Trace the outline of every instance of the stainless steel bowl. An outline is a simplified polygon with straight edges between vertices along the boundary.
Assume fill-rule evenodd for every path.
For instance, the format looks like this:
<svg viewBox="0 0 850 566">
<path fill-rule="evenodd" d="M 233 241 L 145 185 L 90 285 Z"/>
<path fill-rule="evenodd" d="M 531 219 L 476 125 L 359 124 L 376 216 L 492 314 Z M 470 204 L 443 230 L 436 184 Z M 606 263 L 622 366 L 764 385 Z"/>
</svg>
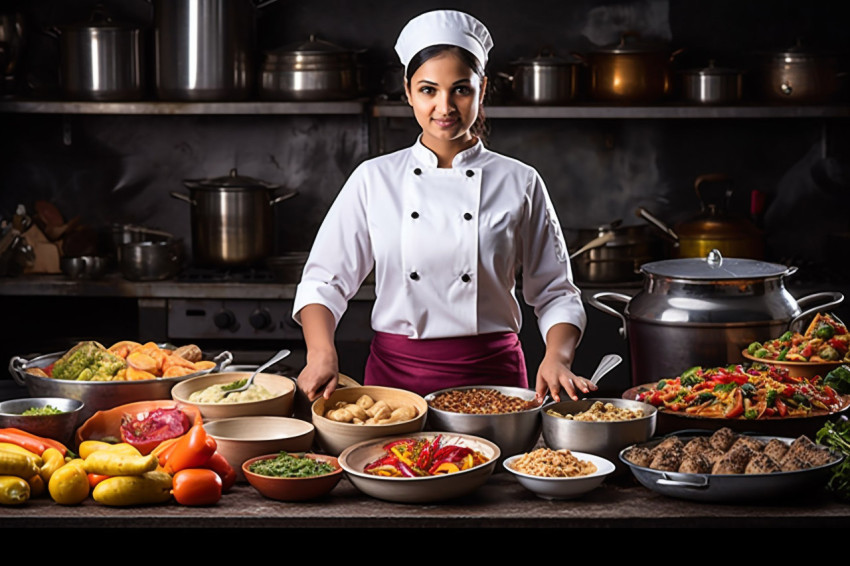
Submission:
<svg viewBox="0 0 850 566">
<path fill-rule="evenodd" d="M 70 445 L 77 426 L 81 421 L 79 418 L 83 411 L 85 405 L 83 401 L 60 397 L 31 397 L 9 400 L 0 402 L 0 428 L 16 428 L 38 436 L 54 439 L 66 445 Z M 61 411 L 61 413 L 49 415 L 22 415 L 25 410 L 32 408 L 37 408 L 41 409 L 49 406 Z"/>
<path fill-rule="evenodd" d="M 623 472 L 626 468 L 619 458 L 619 453 L 624 447 L 647 441 L 654 435 L 656 427 L 657 409 L 653 406 L 643 402 L 612 398 L 596 398 L 598 399 L 569 400 L 551 403 L 544 405 L 541 412 L 542 420 L 542 431 L 544 442 L 550 449 L 557 450 L 564 449 L 598 455 L 615 463 L 618 472 Z M 618 421 L 580 421 L 551 415 L 547 412 L 551 410 L 563 415 L 573 415 L 588 410 L 596 401 L 610 403 L 616 407 L 633 410 L 642 410 L 645 416 L 637 419 Z"/>
<path fill-rule="evenodd" d="M 541 419 L 541 406 L 529 410 L 511 413 L 489 414 L 472 414 L 452 412 L 433 408 L 430 403 L 439 395 L 449 391 L 475 389 L 493 389 L 505 395 L 518 397 L 528 401 L 535 399 L 535 390 L 518 387 L 477 385 L 445 389 L 428 394 L 425 399 L 429 406 L 426 430 L 452 432 L 472 435 L 484 438 L 498 445 L 501 455 L 495 471 L 503 471 L 501 462 L 511 456 L 532 450 L 539 440 L 542 426 Z"/>
<path fill-rule="evenodd" d="M 80 256 L 78 257 L 62 257 L 60 260 L 60 270 L 67 276 L 72 279 L 100 279 L 106 274 L 109 260 L 106 256 Z"/>
</svg>

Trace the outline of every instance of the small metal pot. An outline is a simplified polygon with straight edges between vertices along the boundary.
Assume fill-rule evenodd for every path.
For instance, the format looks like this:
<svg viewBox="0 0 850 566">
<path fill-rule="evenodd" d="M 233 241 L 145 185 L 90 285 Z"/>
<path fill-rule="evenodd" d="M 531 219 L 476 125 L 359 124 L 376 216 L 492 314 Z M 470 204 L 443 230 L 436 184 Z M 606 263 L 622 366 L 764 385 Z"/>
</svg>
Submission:
<svg viewBox="0 0 850 566">
<path fill-rule="evenodd" d="M 681 95 L 684 101 L 698 104 L 713 105 L 729 104 L 739 102 L 743 94 L 743 71 L 736 69 L 716 66 L 713 60 L 705 67 L 684 70 L 679 72 Z"/>
<path fill-rule="evenodd" d="M 262 99 L 304 101 L 338 100 L 355 98 L 360 93 L 360 85 L 358 81 L 358 66 L 355 52 L 326 41 L 310 36 L 309 40 L 265 53 L 260 74 L 259 94 Z"/>
<path fill-rule="evenodd" d="M 512 63 L 514 70 L 513 74 L 497 73 L 501 77 L 507 79 L 511 84 L 511 88 L 514 100 L 520 103 L 536 105 L 553 105 L 571 102 L 577 98 L 579 91 L 578 83 L 582 62 L 574 57 L 569 59 L 556 56 L 548 50 L 544 50 L 535 57 L 520 59 Z"/>
<path fill-rule="evenodd" d="M 273 254 L 274 242 L 274 205 L 297 195 L 294 190 L 278 196 L 273 194 L 283 187 L 249 177 L 239 176 L 233 168 L 228 176 L 210 179 L 184 180 L 184 185 L 191 190 L 189 196 L 173 192 L 171 196 L 192 205 L 191 220 L 193 259 L 199 265 L 223 268 L 243 268 L 257 265 Z"/>
<path fill-rule="evenodd" d="M 159 241 L 146 241 L 126 243 L 121 246 L 120 261 L 120 266 L 122 274 L 126 279 L 134 281 L 155 281 L 169 279 L 177 275 L 182 269 L 185 256 L 183 242 L 179 239 Z"/>
<path fill-rule="evenodd" d="M 802 104 L 821 104 L 834 102 L 846 92 L 848 74 L 845 60 L 838 53 L 805 47 L 798 41 L 796 45 L 790 48 L 759 53 L 757 66 L 759 70 L 758 91 L 761 97 L 767 102 Z"/>
<path fill-rule="evenodd" d="M 643 263 L 659 259 L 663 250 L 663 240 L 653 235 L 649 225 L 620 226 L 618 221 L 610 224 L 591 229 L 579 229 L 576 242 L 569 247 L 572 252 L 570 258 L 576 281 L 580 284 L 611 284 L 635 282 L 641 280 L 640 267 Z"/>
<path fill-rule="evenodd" d="M 684 50 L 672 50 L 666 45 L 642 40 L 637 33 L 624 33 L 617 45 L 606 47 L 588 54 L 586 58 L 590 73 L 589 95 L 594 99 L 607 102 L 636 103 L 646 103 L 657 102 L 669 96 L 672 91 L 671 68 L 673 59 Z"/>
<path fill-rule="evenodd" d="M 141 29 L 135 26 L 114 23 L 109 15 L 97 7 L 88 22 L 54 28 L 47 32 L 60 39 L 60 83 L 65 94 L 69 99 L 104 101 L 117 101 L 138 100 L 143 97 L 145 88 L 142 36 Z"/>
</svg>

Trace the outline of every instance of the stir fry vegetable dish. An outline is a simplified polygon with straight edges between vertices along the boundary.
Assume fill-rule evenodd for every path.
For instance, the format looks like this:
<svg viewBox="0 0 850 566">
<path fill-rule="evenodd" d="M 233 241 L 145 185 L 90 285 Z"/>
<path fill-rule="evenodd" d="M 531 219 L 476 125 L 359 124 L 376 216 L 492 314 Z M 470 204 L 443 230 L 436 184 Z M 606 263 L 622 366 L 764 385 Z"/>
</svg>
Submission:
<svg viewBox="0 0 850 566">
<path fill-rule="evenodd" d="M 640 391 L 637 399 L 666 410 L 704 418 L 759 419 L 774 417 L 807 417 L 815 410 L 836 411 L 841 407 L 842 401 L 839 394 L 819 376 L 812 379 L 790 376 L 787 369 L 755 363 L 747 369 L 741 364 L 711 368 L 694 367 L 673 379 L 662 380 L 653 386 Z"/>
<path fill-rule="evenodd" d="M 819 313 L 814 318 L 807 329 L 803 334 L 789 330 L 777 338 L 763 343 L 753 341 L 746 350 L 752 356 L 766 360 L 796 362 L 850 362 L 850 336 L 845 325 L 828 314 Z"/>
<path fill-rule="evenodd" d="M 488 457 L 469 447 L 452 444 L 443 444 L 442 435 L 438 435 L 432 439 L 424 438 L 408 438 L 392 441 L 383 446 L 385 453 L 382 457 L 366 465 L 363 472 L 374 475 L 388 477 L 420 477 L 450 474 L 471 468 L 489 461 Z"/>
</svg>

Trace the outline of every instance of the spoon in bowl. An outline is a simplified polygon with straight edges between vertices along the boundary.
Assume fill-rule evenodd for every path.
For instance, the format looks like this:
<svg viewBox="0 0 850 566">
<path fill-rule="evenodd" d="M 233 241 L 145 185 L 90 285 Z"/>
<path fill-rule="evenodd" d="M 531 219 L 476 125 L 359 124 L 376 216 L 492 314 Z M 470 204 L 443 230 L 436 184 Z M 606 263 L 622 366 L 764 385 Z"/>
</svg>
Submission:
<svg viewBox="0 0 850 566">
<path fill-rule="evenodd" d="M 252 375 L 248 378 L 244 384 L 238 387 L 224 391 L 224 397 L 226 397 L 233 393 L 244 391 L 248 389 L 251 386 L 256 375 L 286 357 L 291 353 L 289 349 L 283 349 L 276 354 L 269 360 L 257 368 Z"/>
<path fill-rule="evenodd" d="M 600 361 L 593 373 L 590 379 L 591 383 L 595 385 L 601 380 L 601 378 L 622 362 L 623 358 L 617 354 L 606 354 Z M 549 394 L 547 393 L 540 405 L 543 406 L 550 402 L 551 398 Z"/>
</svg>

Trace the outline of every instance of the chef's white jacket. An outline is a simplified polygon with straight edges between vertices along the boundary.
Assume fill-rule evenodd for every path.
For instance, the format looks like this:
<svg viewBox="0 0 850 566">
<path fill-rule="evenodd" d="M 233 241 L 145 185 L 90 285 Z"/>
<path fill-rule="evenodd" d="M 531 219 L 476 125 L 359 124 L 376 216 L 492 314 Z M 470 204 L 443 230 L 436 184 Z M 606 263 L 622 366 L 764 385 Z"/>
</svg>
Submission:
<svg viewBox="0 0 850 566">
<path fill-rule="evenodd" d="M 371 316 L 373 330 L 419 339 L 446 338 L 507 331 L 519 332 L 522 323 L 521 310 L 515 294 L 517 272 L 521 268 L 523 297 L 534 308 L 542 338 L 556 323 L 569 322 L 585 332 L 586 316 L 579 289 L 575 286 L 563 234 L 543 180 L 533 167 L 489 150 L 480 142 L 455 156 L 452 168 L 437 168 L 437 156 L 418 141 L 414 146 L 365 161 L 352 173 L 329 210 L 317 234 L 294 299 L 293 318 L 300 324 L 300 309 L 315 302 L 328 307 L 338 324 L 350 300 L 374 266 L 376 298 Z"/>
</svg>

